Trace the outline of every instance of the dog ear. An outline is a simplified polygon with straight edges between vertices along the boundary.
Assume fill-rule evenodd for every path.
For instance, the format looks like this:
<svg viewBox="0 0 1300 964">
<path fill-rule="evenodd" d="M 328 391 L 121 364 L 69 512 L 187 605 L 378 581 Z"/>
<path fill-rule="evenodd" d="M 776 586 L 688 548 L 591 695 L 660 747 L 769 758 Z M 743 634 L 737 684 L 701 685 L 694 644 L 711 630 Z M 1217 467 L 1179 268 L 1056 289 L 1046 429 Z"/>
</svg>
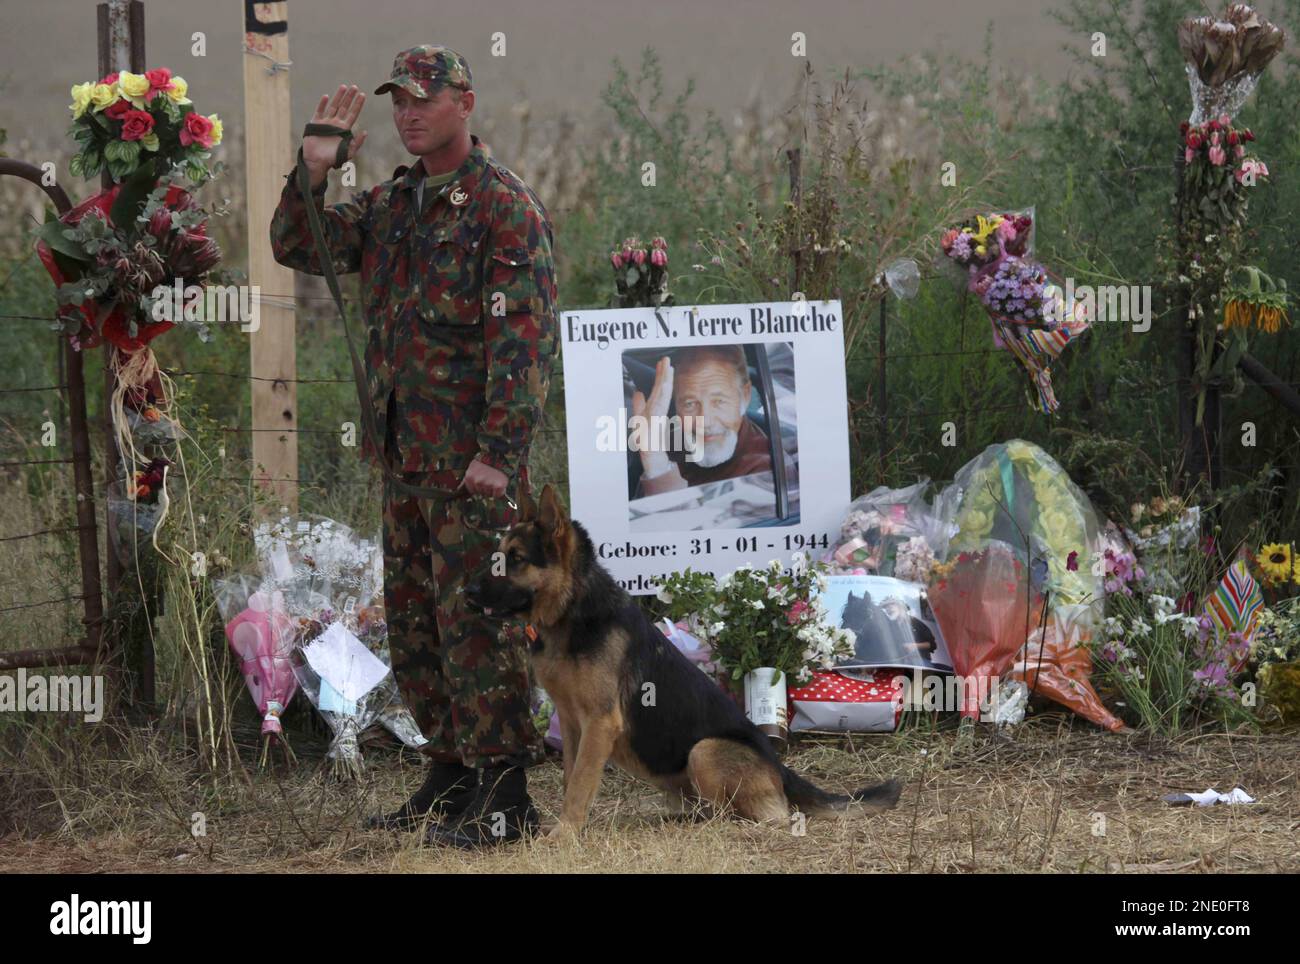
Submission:
<svg viewBox="0 0 1300 964">
<path fill-rule="evenodd" d="M 528 522 L 536 519 L 538 512 L 537 505 L 532 498 L 530 492 L 524 492 L 520 497 L 518 503 L 518 522 Z"/>
<path fill-rule="evenodd" d="M 568 514 L 563 504 L 559 499 L 553 487 L 548 483 L 544 488 L 541 498 L 539 520 L 543 528 L 555 535 L 562 534 L 568 524 Z"/>
</svg>

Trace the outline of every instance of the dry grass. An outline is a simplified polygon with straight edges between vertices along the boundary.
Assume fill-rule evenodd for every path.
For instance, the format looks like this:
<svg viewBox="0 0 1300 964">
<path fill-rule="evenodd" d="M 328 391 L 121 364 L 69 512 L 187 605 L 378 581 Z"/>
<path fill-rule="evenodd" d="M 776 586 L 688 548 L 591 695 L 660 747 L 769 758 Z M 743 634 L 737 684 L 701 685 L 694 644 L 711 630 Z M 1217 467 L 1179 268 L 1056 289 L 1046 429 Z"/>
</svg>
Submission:
<svg viewBox="0 0 1300 964">
<path fill-rule="evenodd" d="M 574 846 L 518 845 L 479 855 L 422 848 L 417 834 L 397 836 L 360 830 L 364 814 L 397 801 L 420 777 L 415 758 L 371 751 L 369 777 L 362 785 L 322 784 L 311 767 L 219 781 L 192 771 L 185 753 L 164 751 L 156 733 L 105 730 L 90 746 L 68 733 L 78 752 L 31 740 L 20 757 L 3 761 L 15 783 L 0 790 L 0 816 L 8 830 L 0 839 L 0 871 L 121 872 L 784 872 L 958 871 L 963 872 L 1294 872 L 1300 868 L 1299 743 L 1293 735 L 1210 735 L 1174 742 L 1101 734 L 1048 715 L 1005 738 L 989 732 L 914 732 L 857 740 L 804 741 L 790 754 L 790 763 L 830 788 L 843 789 L 894 774 L 908 781 L 899 809 L 877 817 L 809 819 L 802 837 L 719 818 L 687 822 L 666 819 L 652 790 L 620 773 L 608 773 L 586 834 Z M 1173 808 L 1159 800 L 1163 792 L 1244 786 L 1260 802 L 1245 807 Z M 561 797 L 559 766 L 551 761 L 531 771 L 531 788 L 546 823 L 554 819 Z M 208 835 L 195 839 L 188 830 L 194 812 L 205 814 Z"/>
</svg>

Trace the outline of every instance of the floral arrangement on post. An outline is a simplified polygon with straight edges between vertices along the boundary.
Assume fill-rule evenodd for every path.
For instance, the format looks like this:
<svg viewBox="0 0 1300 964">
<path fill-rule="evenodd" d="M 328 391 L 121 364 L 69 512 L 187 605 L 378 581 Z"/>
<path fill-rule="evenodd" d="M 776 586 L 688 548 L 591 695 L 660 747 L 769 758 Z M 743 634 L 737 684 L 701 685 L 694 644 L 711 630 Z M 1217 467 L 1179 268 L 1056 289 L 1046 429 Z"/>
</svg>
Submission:
<svg viewBox="0 0 1300 964">
<path fill-rule="evenodd" d="M 743 565 L 722 578 L 689 569 L 669 575 L 662 581 L 658 596 L 674 620 L 685 619 L 691 632 L 710 645 L 715 658 L 735 681 L 756 670 L 770 667 L 802 684 L 810 680 L 814 669 L 828 669 L 853 654 L 856 639 L 852 631 L 832 626 L 819 595 L 825 588 L 826 565 L 807 562 L 801 555 L 788 571 L 775 559 L 762 569 Z"/>
<path fill-rule="evenodd" d="M 190 192 L 218 173 L 218 165 L 209 166 L 210 151 L 223 139 L 221 118 L 195 112 L 185 80 L 162 67 L 139 74 L 124 71 L 71 87 L 72 136 L 80 148 L 71 163 L 72 173 L 91 179 L 106 171 L 116 183 L 38 229 L 37 252 L 58 289 L 59 312 L 56 327 L 68 336 L 76 351 L 105 344 L 114 385 L 109 411 L 123 461 L 122 474 L 133 480 L 137 466 L 157 464 L 158 453 L 146 451 L 152 443 L 175 440 L 181 432 L 169 412 L 167 380 L 159 369 L 149 342 L 178 323 L 193 327 L 204 341 L 210 336 L 189 292 L 219 279 L 220 247 L 207 235 L 208 212 L 196 203 Z M 137 445 L 134 427 L 148 427 L 147 437 Z"/>
<path fill-rule="evenodd" d="M 668 253 L 665 239 L 657 236 L 652 241 L 648 250 L 638 238 L 634 236 L 624 240 L 621 247 L 610 252 L 617 293 L 617 306 L 621 308 L 671 306 L 674 300 L 668 289 Z"/>
<path fill-rule="evenodd" d="M 1285 34 L 1245 4 L 1232 4 L 1222 16 L 1185 19 L 1179 26 L 1179 43 L 1185 62 L 1194 106 L 1190 118 L 1180 125 L 1183 171 L 1177 202 L 1177 281 L 1187 294 L 1187 326 L 1196 332 L 1195 382 L 1198 386 L 1195 425 L 1202 425 L 1207 387 L 1227 383 L 1235 392 L 1242 382 L 1237 363 L 1246 349 L 1246 332 L 1250 322 L 1267 331 L 1276 330 L 1285 314 L 1286 292 L 1268 281 L 1263 286 L 1257 269 L 1247 269 L 1250 280 L 1244 287 L 1232 281 L 1242 268 L 1249 192 L 1269 174 L 1266 163 L 1246 151 L 1256 137 L 1250 129 L 1233 126 L 1232 118 L 1252 92 L 1264 70 L 1283 47 Z M 1223 338 L 1218 330 L 1220 318 L 1227 333 Z"/>
</svg>

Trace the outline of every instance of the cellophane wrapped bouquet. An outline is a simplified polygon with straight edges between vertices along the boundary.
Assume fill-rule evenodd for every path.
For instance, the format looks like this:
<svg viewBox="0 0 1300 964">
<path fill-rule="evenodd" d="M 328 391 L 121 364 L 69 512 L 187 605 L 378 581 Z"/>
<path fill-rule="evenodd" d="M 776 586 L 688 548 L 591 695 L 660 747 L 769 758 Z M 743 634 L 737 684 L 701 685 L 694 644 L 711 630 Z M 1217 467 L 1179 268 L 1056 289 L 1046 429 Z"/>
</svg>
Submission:
<svg viewBox="0 0 1300 964">
<path fill-rule="evenodd" d="M 346 779 L 360 775 L 363 765 L 359 741 L 362 733 L 375 724 L 385 727 L 407 746 L 418 747 L 425 742 L 408 710 L 403 705 L 391 672 L 383 604 L 383 557 L 378 540 L 361 538 L 350 528 L 329 518 L 309 515 L 286 516 L 254 528 L 259 591 L 277 601 L 284 618 L 275 622 L 288 644 L 277 646 L 277 652 L 286 652 L 293 678 L 333 731 L 328 757 L 333 775 Z"/>
<path fill-rule="evenodd" d="M 942 261 L 954 269 L 971 293 L 978 297 L 991 321 L 994 346 L 1011 352 L 1030 375 L 1036 394 L 1034 407 L 1047 414 L 1060 407 L 1052 388 L 1050 366 L 1070 343 L 1082 335 L 1089 325 L 1083 305 L 1066 299 L 1065 291 L 1051 279 L 1046 268 L 1034 256 L 1035 217 L 1033 207 L 1022 211 L 978 213 L 945 231 L 941 238 Z"/>
</svg>

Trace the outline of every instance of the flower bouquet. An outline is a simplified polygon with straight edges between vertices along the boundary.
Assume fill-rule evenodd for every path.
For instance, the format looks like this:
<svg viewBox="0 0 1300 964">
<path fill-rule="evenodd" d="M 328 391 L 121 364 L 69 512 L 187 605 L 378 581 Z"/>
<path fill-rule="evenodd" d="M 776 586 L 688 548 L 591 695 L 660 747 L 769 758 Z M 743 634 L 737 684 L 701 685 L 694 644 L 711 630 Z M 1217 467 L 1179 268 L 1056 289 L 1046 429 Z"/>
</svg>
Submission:
<svg viewBox="0 0 1300 964">
<path fill-rule="evenodd" d="M 799 557 L 788 571 L 775 559 L 763 568 L 742 566 L 721 579 L 689 569 L 663 579 L 658 598 L 667 605 L 672 620 L 685 619 L 690 632 L 710 647 L 713 659 L 735 680 L 745 680 L 746 715 L 779 745 L 783 745 L 788 733 L 786 689 L 788 676 L 800 684 L 811 680 L 813 669 L 828 669 L 854 653 L 854 633 L 832 625 L 817 594 L 825 590 L 826 566 Z"/>
<path fill-rule="evenodd" d="M 37 253 L 58 289 L 58 327 L 78 350 L 105 344 L 114 387 L 108 408 L 118 447 L 129 470 L 149 460 L 137 450 L 127 413 L 152 410 L 167 419 L 169 387 L 148 343 L 178 323 L 196 326 L 200 337 L 209 337 L 202 322 L 170 307 L 173 285 L 199 286 L 216 277 L 221 251 L 206 229 L 208 213 L 195 202 L 189 190 L 214 176 L 206 161 L 223 134 L 220 118 L 195 113 L 185 80 L 162 67 L 140 74 L 122 72 L 71 87 L 71 131 L 79 149 L 71 163 L 71 173 L 90 179 L 106 171 L 115 183 L 38 229 Z"/>
<path fill-rule="evenodd" d="M 285 609 L 294 633 L 293 671 L 304 692 L 334 733 L 327 756 L 333 774 L 341 779 L 359 776 L 363 767 L 359 738 L 372 726 L 381 725 L 409 747 L 418 747 L 426 741 L 403 703 L 390 670 L 384 673 L 362 690 L 350 676 L 340 680 L 330 667 L 334 664 L 308 659 L 307 650 L 325 637 L 324 653 L 344 652 L 361 661 L 364 649 L 386 668 L 390 663 L 383 606 L 383 556 L 378 540 L 358 538 L 350 528 L 324 516 L 287 516 L 257 525 L 253 535 L 263 585 L 283 593 Z"/>
<path fill-rule="evenodd" d="M 291 664 L 294 640 L 294 630 L 285 607 L 283 593 L 258 586 L 256 579 L 247 576 L 213 581 L 217 602 L 231 650 L 240 661 L 240 670 L 261 719 L 262 749 L 259 765 L 266 766 L 272 743 L 280 745 L 287 763 L 293 762 L 294 756 L 279 719 L 298 687 Z"/>
<path fill-rule="evenodd" d="M 936 513 L 955 528 L 950 550 L 978 550 L 990 539 L 1013 545 L 1028 562 L 1036 587 L 1049 590 L 1053 604 L 1084 605 L 1099 609 L 1102 595 L 1100 574 L 1087 565 L 1100 546 L 1100 528 L 1090 501 L 1049 454 L 1022 439 L 991 445 L 960 469 L 936 501 Z"/>
<path fill-rule="evenodd" d="M 1300 596 L 1292 595 L 1261 611 L 1254 636 L 1251 642 L 1249 656 L 1263 700 L 1264 718 L 1271 717 L 1283 723 L 1300 722 Z"/>
<path fill-rule="evenodd" d="M 614 274 L 617 296 L 617 308 L 671 306 L 674 300 L 668 289 L 668 261 L 667 242 L 661 237 L 654 237 L 648 250 L 637 237 L 629 237 L 609 255 Z"/>
<path fill-rule="evenodd" d="M 867 574 L 890 576 L 909 581 L 925 583 L 932 567 L 943 558 L 947 548 L 948 534 L 943 523 L 930 510 L 926 496 L 929 480 L 923 479 L 914 485 L 900 489 L 878 488 L 851 503 L 842 523 L 840 541 L 827 560 L 841 569 L 861 569 Z"/>
<path fill-rule="evenodd" d="M 986 540 L 979 549 L 958 551 L 947 570 L 929 585 L 928 598 L 941 630 L 956 674 L 963 679 L 961 715 L 972 720 L 980 718 L 980 701 L 1012 667 L 1016 654 L 1023 649 L 1042 618 L 1043 602 L 1041 594 L 1031 585 L 1030 569 L 1010 545 L 996 540 Z"/>
<path fill-rule="evenodd" d="M 142 542 L 149 541 L 157 550 L 156 535 L 170 507 L 165 485 L 166 478 L 172 463 L 166 458 L 156 457 L 142 468 L 134 471 L 130 479 L 110 482 L 107 503 L 110 541 L 119 560 L 129 569 L 137 569 L 140 559 L 139 548 Z"/>
<path fill-rule="evenodd" d="M 1261 18 L 1250 5 L 1231 4 L 1222 17 L 1204 16 L 1184 20 L 1179 25 L 1178 38 L 1192 95 L 1193 109 L 1189 122 L 1194 125 L 1221 114 L 1234 115 L 1253 91 L 1266 67 L 1284 46 L 1285 34 L 1280 28 Z"/>
<path fill-rule="evenodd" d="M 960 269 L 968 290 L 978 296 L 990 319 L 995 347 L 1009 350 L 1030 374 L 1037 393 L 1036 407 L 1047 414 L 1060 407 L 1051 385 L 1049 364 L 1061 355 L 1067 345 L 1087 330 L 1089 324 L 1083 304 L 1067 302 L 1060 287 L 1052 282 L 1045 267 L 1033 258 L 1034 215 L 1032 209 L 1019 212 L 980 214 L 942 234 L 940 246 L 946 262 Z"/>
</svg>

